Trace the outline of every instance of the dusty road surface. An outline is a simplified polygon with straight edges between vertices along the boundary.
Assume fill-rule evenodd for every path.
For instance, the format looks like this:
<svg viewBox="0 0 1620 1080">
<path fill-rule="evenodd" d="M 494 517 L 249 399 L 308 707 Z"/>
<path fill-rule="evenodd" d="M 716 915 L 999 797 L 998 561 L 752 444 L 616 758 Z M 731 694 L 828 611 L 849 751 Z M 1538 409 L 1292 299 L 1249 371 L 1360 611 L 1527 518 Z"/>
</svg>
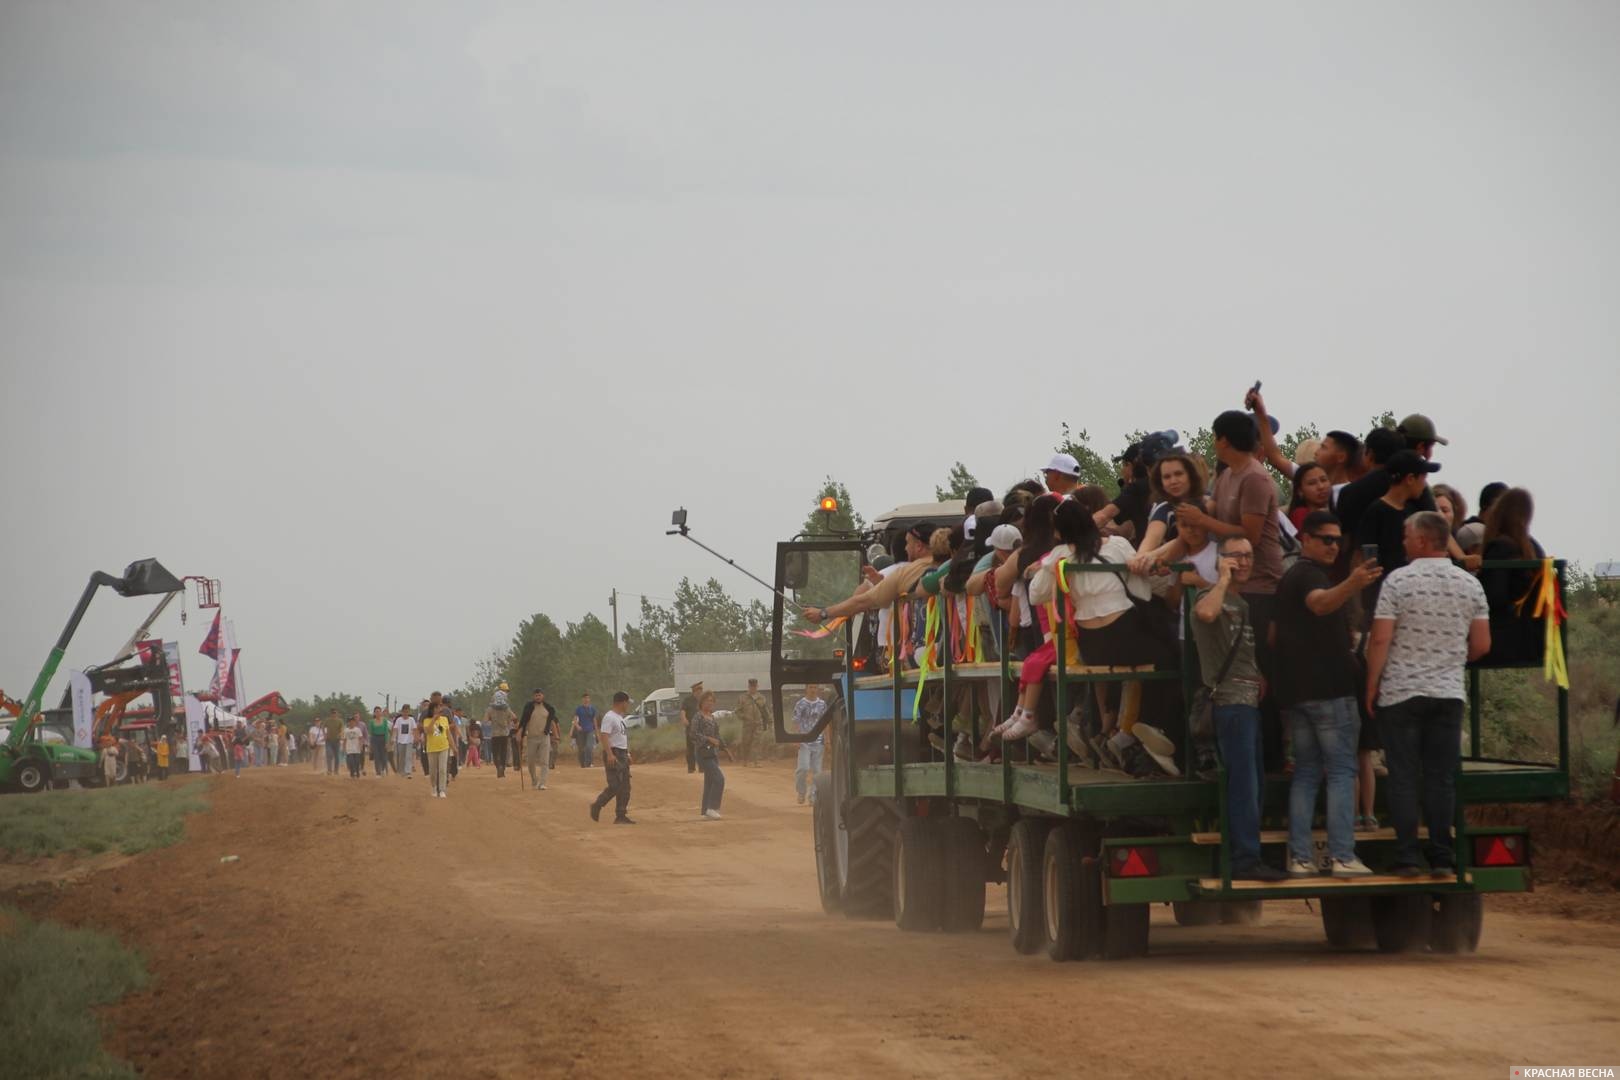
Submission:
<svg viewBox="0 0 1620 1080">
<path fill-rule="evenodd" d="M 298 766 L 212 780 L 212 812 L 191 819 L 186 841 L 23 900 L 63 921 L 108 927 L 144 950 L 156 977 L 152 987 L 107 1012 L 110 1048 L 148 1075 L 244 1077 L 993 1077 L 1098 1074 L 1114 1076 L 1505 1076 L 1509 1064 L 1620 1064 L 1620 932 L 1608 899 L 1541 893 L 1489 904 L 1481 953 L 1469 958 L 1330 953 L 1304 904 L 1271 904 L 1260 927 L 1179 928 L 1158 911 L 1148 960 L 1064 965 L 1014 954 L 1006 941 L 1003 894 L 993 887 L 985 931 L 961 936 L 902 934 L 891 925 L 824 916 L 816 902 L 807 808 L 794 805 L 788 768 L 731 769 L 722 822 L 696 818 L 697 783 L 679 763 L 637 766 L 632 827 L 592 823 L 585 810 L 602 777 L 565 762 L 543 793 L 487 769 L 464 772 L 446 800 L 428 799 L 424 779 L 325 777 Z"/>
</svg>

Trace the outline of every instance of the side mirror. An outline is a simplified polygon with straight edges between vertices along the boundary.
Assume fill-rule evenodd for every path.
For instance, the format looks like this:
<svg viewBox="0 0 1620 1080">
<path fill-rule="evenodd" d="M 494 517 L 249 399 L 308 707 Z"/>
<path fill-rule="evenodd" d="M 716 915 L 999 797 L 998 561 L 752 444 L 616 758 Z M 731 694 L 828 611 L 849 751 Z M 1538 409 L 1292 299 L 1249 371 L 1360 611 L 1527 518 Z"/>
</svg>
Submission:
<svg viewBox="0 0 1620 1080">
<path fill-rule="evenodd" d="M 786 589 L 796 592 L 806 587 L 809 581 L 809 551 L 793 551 L 785 555 L 783 574 L 783 584 Z"/>
</svg>

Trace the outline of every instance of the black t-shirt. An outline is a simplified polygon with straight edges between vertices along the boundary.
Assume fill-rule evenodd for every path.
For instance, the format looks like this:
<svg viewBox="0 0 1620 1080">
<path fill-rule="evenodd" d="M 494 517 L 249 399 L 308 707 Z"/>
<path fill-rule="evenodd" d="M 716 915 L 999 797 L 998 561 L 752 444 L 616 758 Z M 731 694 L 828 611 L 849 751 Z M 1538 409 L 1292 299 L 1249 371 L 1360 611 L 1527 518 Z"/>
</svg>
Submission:
<svg viewBox="0 0 1620 1080">
<path fill-rule="evenodd" d="M 1357 537 L 1360 518 L 1369 506 L 1382 498 L 1389 488 L 1389 476 L 1383 468 L 1379 467 L 1370 471 L 1360 478 L 1348 483 L 1339 491 L 1335 505 L 1335 511 L 1339 519 L 1344 537 Z"/>
<path fill-rule="evenodd" d="M 1308 608 L 1305 598 L 1313 591 L 1333 588 L 1328 568 L 1303 557 L 1283 575 L 1276 595 L 1274 621 L 1276 637 L 1276 692 L 1281 706 L 1357 695 L 1357 677 L 1351 654 L 1348 604 L 1327 615 L 1317 615 Z"/>
<path fill-rule="evenodd" d="M 1132 543 L 1139 545 L 1144 537 L 1151 504 L 1151 489 L 1146 479 L 1136 479 L 1125 485 L 1111 504 L 1119 510 L 1115 523 L 1131 522 L 1134 529 Z"/>
<path fill-rule="evenodd" d="M 682 698 L 680 707 L 688 723 L 696 719 L 699 712 L 698 701 L 695 695 L 690 694 Z"/>
<path fill-rule="evenodd" d="M 1361 518 L 1356 537 L 1356 545 L 1378 544 L 1377 560 L 1383 571 L 1383 577 L 1374 582 L 1363 591 L 1363 608 L 1370 615 L 1374 611 L 1383 580 L 1392 572 L 1408 564 L 1404 544 L 1404 530 L 1406 519 L 1421 508 L 1418 502 L 1409 503 L 1397 510 L 1381 498 L 1367 508 Z"/>
</svg>

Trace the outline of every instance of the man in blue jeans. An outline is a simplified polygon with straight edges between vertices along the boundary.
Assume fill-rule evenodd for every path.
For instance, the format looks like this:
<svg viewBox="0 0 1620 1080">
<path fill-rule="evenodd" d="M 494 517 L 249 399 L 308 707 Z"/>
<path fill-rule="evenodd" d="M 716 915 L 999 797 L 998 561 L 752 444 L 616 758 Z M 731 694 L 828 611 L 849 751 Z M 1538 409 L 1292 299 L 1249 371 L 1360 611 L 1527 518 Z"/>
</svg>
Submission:
<svg viewBox="0 0 1620 1080">
<path fill-rule="evenodd" d="M 1311 877 L 1319 873 L 1314 857 L 1312 829 L 1318 792 L 1326 775 L 1326 828 L 1331 874 L 1336 877 L 1364 877 L 1373 873 L 1355 854 L 1354 817 L 1360 719 L 1356 698 L 1358 678 L 1352 653 L 1347 603 L 1382 574 L 1378 562 L 1364 562 L 1336 586 L 1328 577 L 1345 537 L 1335 514 L 1321 509 L 1305 516 L 1299 532 L 1302 558 L 1284 576 L 1277 591 L 1273 627 L 1278 679 L 1273 689 L 1291 732 L 1294 762 L 1289 811 L 1289 877 Z"/>
<path fill-rule="evenodd" d="M 1389 774 L 1386 783 L 1387 800 L 1396 836 L 1395 875 L 1414 878 L 1423 874 L 1417 832 L 1420 802 L 1429 834 L 1426 854 L 1431 875 L 1444 878 L 1457 873 L 1454 844 L 1455 778 L 1459 763 L 1465 665 L 1490 651 L 1489 609 L 1483 588 L 1471 574 L 1453 565 L 1448 556 L 1449 526 L 1441 514 L 1425 511 L 1408 517 L 1402 538 L 1409 563 L 1388 575 L 1379 594 L 1367 650 L 1367 708 L 1380 724 Z"/>
<path fill-rule="evenodd" d="M 1194 608 L 1193 635 L 1198 648 L 1203 683 L 1213 689 L 1213 715 L 1218 746 L 1227 774 L 1227 815 L 1233 880 L 1284 881 L 1288 875 L 1261 862 L 1260 829 L 1263 795 L 1260 701 L 1260 677 L 1256 657 L 1254 629 L 1250 622 L 1247 602 L 1237 589 L 1250 577 L 1254 551 L 1247 536 L 1228 536 L 1220 542 L 1217 584 L 1199 592 Z"/>
</svg>

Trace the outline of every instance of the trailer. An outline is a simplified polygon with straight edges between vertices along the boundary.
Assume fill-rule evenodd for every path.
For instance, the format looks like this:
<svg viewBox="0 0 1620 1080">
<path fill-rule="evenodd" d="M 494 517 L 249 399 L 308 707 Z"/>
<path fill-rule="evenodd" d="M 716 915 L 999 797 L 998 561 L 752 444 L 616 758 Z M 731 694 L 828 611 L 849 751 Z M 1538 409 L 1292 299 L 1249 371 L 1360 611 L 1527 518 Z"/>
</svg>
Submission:
<svg viewBox="0 0 1620 1080">
<path fill-rule="evenodd" d="M 982 928 L 988 882 L 1005 883 L 1010 941 L 1019 953 L 1045 952 L 1054 960 L 1139 958 L 1149 952 L 1150 904 L 1170 904 L 1180 924 L 1256 922 L 1264 900 L 1309 899 L 1320 908 L 1325 937 L 1333 947 L 1472 953 L 1481 938 L 1484 894 L 1531 889 L 1531 841 L 1526 828 L 1469 825 L 1468 806 L 1566 798 L 1568 791 L 1568 691 L 1557 691 L 1558 762 L 1495 760 L 1481 753 L 1480 665 L 1470 666 L 1467 740 L 1456 781 L 1456 868 L 1415 878 L 1393 875 L 1394 831 L 1387 828 L 1356 833 L 1358 854 L 1376 873 L 1363 878 L 1310 877 L 1277 882 L 1234 881 L 1226 827 L 1224 766 L 1198 775 L 1191 746 L 1180 747 L 1180 777 L 1141 779 L 1074 761 L 1067 745 L 1072 702 L 1088 708 L 1097 683 L 1196 678 L 1197 663 L 1188 634 L 1176 669 L 1071 666 L 1059 619 L 1055 667 L 1044 698 L 1055 705 L 1056 761 L 1037 760 L 1025 745 L 1006 748 L 1000 763 L 958 760 L 950 751 L 950 732 L 965 730 L 975 743 L 993 721 L 983 703 L 1007 713 L 1017 679 L 1017 662 L 957 663 L 951 618 L 940 619 L 937 668 L 925 673 L 898 663 L 882 674 L 859 617 L 826 635 L 797 621 L 781 594 L 818 606 L 850 594 L 860 579 L 869 537 L 796 539 L 777 545 L 772 641 L 773 687 L 815 681 L 833 687 L 834 703 L 815 732 L 788 732 L 778 690 L 776 739 L 791 743 L 827 735 L 829 766 L 817 781 L 812 837 L 821 906 L 852 918 L 892 918 L 901 930 L 961 932 Z M 1287 776 L 1265 778 L 1262 849 L 1273 858 L 1286 844 Z M 937 746 L 926 738 L 931 713 L 946 736 Z M 1488 567 L 1527 570 L 1540 562 L 1500 562 Z M 1325 860 L 1325 832 L 1315 830 L 1316 847 Z"/>
</svg>

